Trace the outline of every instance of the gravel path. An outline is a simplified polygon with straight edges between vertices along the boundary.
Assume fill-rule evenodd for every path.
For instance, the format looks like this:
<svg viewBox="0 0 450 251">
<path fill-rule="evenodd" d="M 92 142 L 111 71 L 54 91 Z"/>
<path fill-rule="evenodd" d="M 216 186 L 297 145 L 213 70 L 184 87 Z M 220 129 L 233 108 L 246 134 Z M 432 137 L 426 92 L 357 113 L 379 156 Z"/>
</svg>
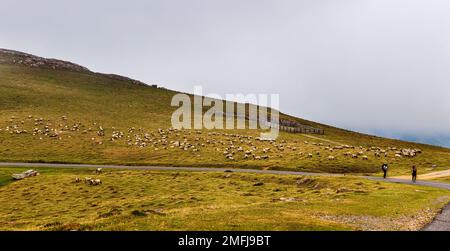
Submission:
<svg viewBox="0 0 450 251">
<path fill-rule="evenodd" d="M 433 221 L 422 229 L 422 231 L 450 231 L 450 204 L 448 204 L 442 211 L 439 215 L 437 215 Z"/>
<path fill-rule="evenodd" d="M 423 186 L 434 187 L 443 189 L 450 190 L 450 183 L 438 182 L 433 181 L 429 181 L 417 180 L 414 184 L 410 179 L 390 178 L 383 179 L 382 177 L 364 176 L 360 176 L 371 180 L 383 181 L 386 182 L 397 183 L 414 185 Z"/>
<path fill-rule="evenodd" d="M 82 164 L 67 164 L 45 163 L 16 163 L 0 162 L 0 167 L 40 167 L 63 168 L 94 168 L 117 169 L 146 170 L 187 171 L 216 172 L 222 172 L 229 171 L 243 173 L 257 173 L 272 174 L 293 175 L 326 176 L 341 177 L 346 175 L 340 174 L 320 173 L 289 171 L 266 170 L 248 169 L 220 168 L 196 167 L 175 167 L 153 166 L 136 166 L 114 165 L 104 165 Z M 359 176 L 362 178 L 385 182 L 397 183 L 433 187 L 450 190 L 450 183 L 445 183 L 439 182 L 418 180 L 415 184 L 406 179 L 392 178 L 383 179 L 382 177 L 364 176 Z M 450 204 L 448 204 L 436 218 L 432 222 L 422 229 L 424 231 L 450 231 Z"/>
</svg>

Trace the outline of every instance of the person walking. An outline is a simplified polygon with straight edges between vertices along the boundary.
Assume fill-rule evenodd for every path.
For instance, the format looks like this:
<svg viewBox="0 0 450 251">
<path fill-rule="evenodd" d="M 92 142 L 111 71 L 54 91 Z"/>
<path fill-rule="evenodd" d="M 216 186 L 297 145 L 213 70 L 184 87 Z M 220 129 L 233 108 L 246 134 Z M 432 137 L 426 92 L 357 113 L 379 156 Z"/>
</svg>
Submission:
<svg viewBox="0 0 450 251">
<path fill-rule="evenodd" d="M 388 168 L 388 164 L 383 164 L 382 166 L 382 170 L 384 174 L 383 177 L 385 179 L 387 175 Z"/>
<path fill-rule="evenodd" d="M 415 184 L 417 177 L 417 169 L 415 165 L 413 165 L 412 168 L 412 182 L 414 182 Z"/>
</svg>

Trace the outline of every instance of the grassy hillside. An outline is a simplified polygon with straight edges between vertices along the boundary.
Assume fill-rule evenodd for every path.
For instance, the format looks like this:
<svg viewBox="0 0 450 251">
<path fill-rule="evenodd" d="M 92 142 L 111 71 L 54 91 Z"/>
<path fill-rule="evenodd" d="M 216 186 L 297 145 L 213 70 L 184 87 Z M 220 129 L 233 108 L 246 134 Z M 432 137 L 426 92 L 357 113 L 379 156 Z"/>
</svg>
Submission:
<svg viewBox="0 0 450 251">
<path fill-rule="evenodd" d="M 379 166 L 385 162 L 391 164 L 391 173 L 400 174 L 407 173 L 411 164 L 416 164 L 422 172 L 448 168 L 450 161 L 450 149 L 380 138 L 348 131 L 284 115 L 282 117 L 324 129 L 326 135 L 307 135 L 282 132 L 276 142 L 258 141 L 259 130 L 236 130 L 198 131 L 192 130 L 174 131 L 170 130 L 170 116 L 176 108 L 170 106 L 171 97 L 177 92 L 143 85 L 131 80 L 92 72 L 83 68 L 75 69 L 43 65 L 34 67 L 18 63 L 10 54 L 0 52 L 0 161 L 95 163 L 133 164 L 137 165 L 220 166 L 301 170 L 323 172 L 343 172 L 366 173 L 379 172 Z M 414 157 L 395 157 L 395 152 L 403 148 L 420 149 L 421 153 Z M 252 151 L 245 159 L 246 151 Z M 227 158 L 226 154 L 232 154 L 233 158 Z M 374 154 L 381 151 L 380 158 Z M 352 158 L 351 154 L 356 154 L 358 158 Z"/>
</svg>

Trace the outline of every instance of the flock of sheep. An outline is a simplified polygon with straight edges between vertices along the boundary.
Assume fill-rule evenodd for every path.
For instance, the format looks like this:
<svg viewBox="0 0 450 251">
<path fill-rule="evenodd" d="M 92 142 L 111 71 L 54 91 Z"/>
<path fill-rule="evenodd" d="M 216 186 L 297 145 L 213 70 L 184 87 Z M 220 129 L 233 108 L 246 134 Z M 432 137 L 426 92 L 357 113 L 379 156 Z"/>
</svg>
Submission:
<svg viewBox="0 0 450 251">
<path fill-rule="evenodd" d="M 129 147 L 140 148 L 149 148 L 150 151 L 173 150 L 192 152 L 194 157 L 205 151 L 207 155 L 213 152 L 219 153 L 228 161 L 243 160 L 264 160 L 285 157 L 286 153 L 302 158 L 310 159 L 317 158 L 325 158 L 331 161 L 342 158 L 369 160 L 371 158 L 385 158 L 390 157 L 397 158 L 414 157 L 421 153 L 421 149 L 416 149 L 389 147 L 383 148 L 374 146 L 370 147 L 331 144 L 294 140 L 296 139 L 265 140 L 258 137 L 244 134 L 235 134 L 217 131 L 162 129 L 151 131 L 146 131 L 141 128 L 130 127 L 126 130 L 122 131 L 113 127 L 106 129 L 98 123 L 84 124 L 80 122 L 69 122 L 66 116 L 62 116 L 59 120 L 52 120 L 41 118 L 35 118 L 32 114 L 21 120 L 13 116 L 9 120 L 9 125 L 4 128 L 0 128 L 0 132 L 15 134 L 31 134 L 42 140 L 45 136 L 59 140 L 74 137 L 78 134 L 85 135 L 90 138 L 94 144 L 102 145 L 106 142 L 124 144 Z M 31 129 L 24 128 L 31 125 Z"/>
</svg>

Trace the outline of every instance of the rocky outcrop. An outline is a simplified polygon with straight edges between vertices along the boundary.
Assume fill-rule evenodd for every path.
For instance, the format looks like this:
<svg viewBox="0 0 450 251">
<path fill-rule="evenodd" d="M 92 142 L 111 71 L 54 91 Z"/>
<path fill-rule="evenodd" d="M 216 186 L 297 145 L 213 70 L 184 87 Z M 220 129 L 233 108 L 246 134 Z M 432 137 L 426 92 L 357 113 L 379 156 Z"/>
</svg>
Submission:
<svg viewBox="0 0 450 251">
<path fill-rule="evenodd" d="M 55 59 L 48 59 L 17 51 L 4 49 L 0 49 L 0 63 L 9 64 L 20 65 L 39 68 L 45 68 L 57 70 L 65 70 L 79 72 L 91 72 L 88 68 L 69 62 Z"/>
<path fill-rule="evenodd" d="M 29 170 L 28 170 L 24 172 L 16 174 L 12 174 L 12 178 L 15 180 L 19 180 L 39 175 L 40 174 L 36 171 L 31 169 Z"/>
<path fill-rule="evenodd" d="M 111 79 L 124 81 L 129 82 L 140 85 L 147 85 L 140 81 L 136 80 L 126 77 L 114 74 L 108 74 L 92 72 L 87 68 L 80 65 L 76 64 L 66 61 L 54 59 L 45 58 L 21 52 L 7 49 L 0 49 L 0 64 L 18 65 L 36 68 L 40 68 L 57 70 L 61 70 L 84 73 L 99 74 L 106 77 Z M 157 85 L 150 85 L 153 87 L 157 87 Z"/>
</svg>

